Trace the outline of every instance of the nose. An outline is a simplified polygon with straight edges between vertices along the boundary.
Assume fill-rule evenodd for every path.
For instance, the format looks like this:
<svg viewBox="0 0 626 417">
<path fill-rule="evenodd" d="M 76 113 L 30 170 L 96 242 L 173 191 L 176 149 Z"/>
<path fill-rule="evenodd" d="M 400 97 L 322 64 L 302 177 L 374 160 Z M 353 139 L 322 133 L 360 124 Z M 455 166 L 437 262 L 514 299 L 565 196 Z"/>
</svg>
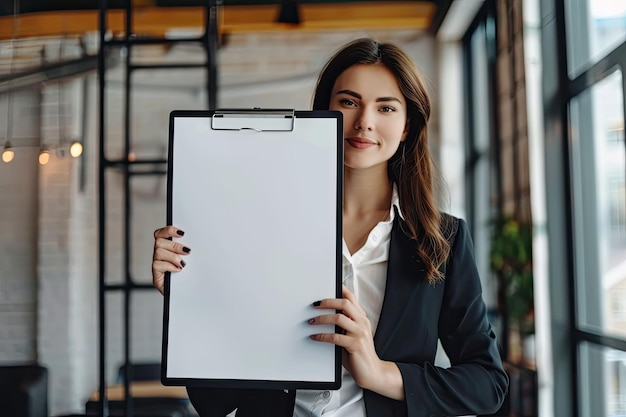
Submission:
<svg viewBox="0 0 626 417">
<path fill-rule="evenodd" d="M 374 127 L 374 119 L 370 113 L 367 109 L 362 109 L 359 113 L 355 121 L 355 126 L 354 126 L 356 130 L 363 130 L 372 131 Z"/>
</svg>

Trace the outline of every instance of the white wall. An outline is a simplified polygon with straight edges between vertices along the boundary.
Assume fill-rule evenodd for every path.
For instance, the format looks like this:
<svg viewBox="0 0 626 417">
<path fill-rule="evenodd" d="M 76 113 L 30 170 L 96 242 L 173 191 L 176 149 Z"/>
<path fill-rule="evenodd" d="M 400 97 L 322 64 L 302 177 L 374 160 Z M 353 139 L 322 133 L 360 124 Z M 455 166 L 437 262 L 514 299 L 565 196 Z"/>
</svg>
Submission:
<svg viewBox="0 0 626 417">
<path fill-rule="evenodd" d="M 438 43 L 439 75 L 440 73 L 439 93 L 441 97 L 440 104 L 440 148 L 439 161 L 441 169 L 445 174 L 450 195 L 450 213 L 456 216 L 465 217 L 465 158 L 464 143 L 465 139 L 463 105 L 463 94 L 462 47 L 460 42 L 450 41 L 446 41 Z"/>
<path fill-rule="evenodd" d="M 41 141 L 51 148 L 51 159 L 47 165 L 40 167 L 38 266 L 39 276 L 38 321 L 37 345 L 39 362 L 49 369 L 49 393 L 50 411 L 81 409 L 84 405 L 83 397 L 97 375 L 96 323 L 97 289 L 97 231 L 95 147 L 86 145 L 96 136 L 84 138 L 85 152 L 80 159 L 72 159 L 67 151 L 71 140 L 80 138 L 79 126 L 82 119 L 82 79 L 60 84 L 43 85 L 41 99 Z M 81 171 L 84 167 L 86 181 L 81 189 Z"/>
<path fill-rule="evenodd" d="M 37 248 L 38 230 L 37 226 L 38 206 L 38 173 L 37 156 L 40 149 L 31 147 L 15 148 L 15 158 L 10 164 L 0 163 L 0 362 L 14 362 L 31 361 L 36 359 L 36 350 L 37 264 Z M 14 93 L 10 99 L 7 95 L 0 98 L 0 146 L 4 147 L 6 131 L 10 127 L 10 136 L 16 138 L 13 146 L 20 146 L 19 140 L 28 141 L 39 136 L 39 93 L 36 89 Z M 11 112 L 11 124 L 7 121 Z M 11 101 L 11 110 L 7 109 Z"/>
</svg>

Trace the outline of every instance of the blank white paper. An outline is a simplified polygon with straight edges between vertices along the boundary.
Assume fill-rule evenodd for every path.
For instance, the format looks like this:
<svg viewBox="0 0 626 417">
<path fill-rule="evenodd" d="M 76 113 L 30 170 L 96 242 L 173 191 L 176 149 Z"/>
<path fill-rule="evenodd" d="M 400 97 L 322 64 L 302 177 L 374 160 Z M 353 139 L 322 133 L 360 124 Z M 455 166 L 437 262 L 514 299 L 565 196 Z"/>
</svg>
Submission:
<svg viewBox="0 0 626 417">
<path fill-rule="evenodd" d="M 335 346 L 312 341 L 308 336 L 314 333 L 334 333 L 334 326 L 310 326 L 306 320 L 323 313 L 310 305 L 313 301 L 336 296 L 337 218 L 337 118 L 295 118 L 293 132 L 272 132 L 212 130 L 210 117 L 176 117 L 174 123 L 172 189 L 172 223 L 185 231 L 185 237 L 178 240 L 191 248 L 191 253 L 184 258 L 187 265 L 182 271 L 171 275 L 167 332 L 167 378 L 326 382 L 335 381 Z"/>
</svg>

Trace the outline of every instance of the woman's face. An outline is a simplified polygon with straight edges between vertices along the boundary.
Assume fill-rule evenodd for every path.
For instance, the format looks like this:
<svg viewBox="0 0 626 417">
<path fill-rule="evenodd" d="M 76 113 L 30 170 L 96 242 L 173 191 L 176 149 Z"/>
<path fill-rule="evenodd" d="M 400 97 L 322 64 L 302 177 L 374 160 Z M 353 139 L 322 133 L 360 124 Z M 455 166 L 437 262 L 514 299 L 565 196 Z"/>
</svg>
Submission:
<svg viewBox="0 0 626 417">
<path fill-rule="evenodd" d="M 335 81 L 331 95 L 329 109 L 343 112 L 344 138 L 344 166 L 355 169 L 379 168 L 385 167 L 398 148 L 400 143 L 405 140 L 408 126 L 406 101 L 392 72 L 383 65 L 357 64 L 345 70 Z"/>
</svg>

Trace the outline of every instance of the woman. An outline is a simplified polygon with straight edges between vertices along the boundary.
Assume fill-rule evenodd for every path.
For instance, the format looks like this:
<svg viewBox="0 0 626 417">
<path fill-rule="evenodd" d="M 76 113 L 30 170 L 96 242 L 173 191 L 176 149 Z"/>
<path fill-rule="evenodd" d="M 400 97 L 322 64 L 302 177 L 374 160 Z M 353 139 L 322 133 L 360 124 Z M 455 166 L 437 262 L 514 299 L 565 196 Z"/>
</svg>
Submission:
<svg viewBox="0 0 626 417">
<path fill-rule="evenodd" d="M 312 108 L 342 111 L 344 124 L 343 298 L 319 300 L 313 304 L 320 309 L 339 310 L 339 314 L 322 314 L 309 320 L 309 325 L 334 324 L 344 330 L 340 333 L 312 335 L 312 339 L 321 343 L 332 343 L 342 347 L 344 372 L 341 390 L 335 391 L 212 390 L 199 388 L 188 388 L 191 401 L 201 416 L 223 416 L 237 408 L 237 416 L 315 416 L 325 414 L 337 417 L 444 416 L 493 413 L 501 406 L 507 391 L 508 379 L 503 369 L 494 333 L 488 323 L 470 237 L 464 221 L 440 213 L 435 203 L 433 169 L 427 141 L 427 123 L 430 113 L 430 101 L 418 70 L 410 58 L 396 46 L 362 38 L 346 45 L 330 59 L 319 77 Z M 183 259 L 190 249 L 167 238 L 181 237 L 184 233 L 172 225 L 155 231 L 155 245 L 152 269 L 154 285 L 163 292 L 165 271 L 178 272 L 186 265 Z M 446 370 L 433 365 L 439 339 L 453 365 Z"/>
</svg>

